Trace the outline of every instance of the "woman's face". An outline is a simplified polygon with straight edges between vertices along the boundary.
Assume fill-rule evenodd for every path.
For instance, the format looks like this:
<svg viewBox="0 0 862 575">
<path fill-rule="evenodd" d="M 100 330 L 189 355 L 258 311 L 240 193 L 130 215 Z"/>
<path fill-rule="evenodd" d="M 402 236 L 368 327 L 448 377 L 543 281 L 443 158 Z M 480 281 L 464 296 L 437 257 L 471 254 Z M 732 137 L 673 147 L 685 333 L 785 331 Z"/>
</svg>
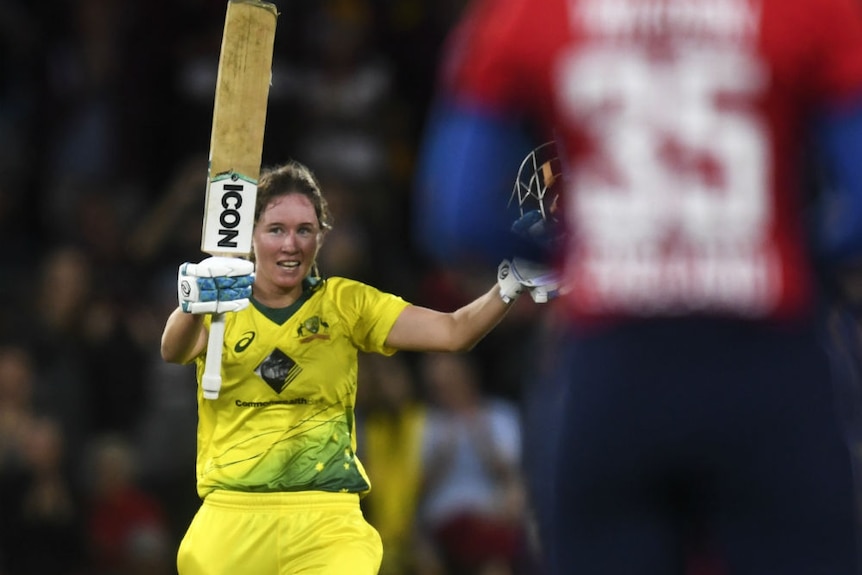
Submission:
<svg viewBox="0 0 862 575">
<path fill-rule="evenodd" d="M 291 193 L 273 199 L 262 211 L 254 229 L 253 242 L 256 263 L 255 278 L 255 289 L 271 293 L 277 292 L 286 293 L 301 289 L 302 280 L 308 275 L 315 261 L 322 239 L 322 234 L 317 216 L 311 200 L 301 193 Z"/>
</svg>

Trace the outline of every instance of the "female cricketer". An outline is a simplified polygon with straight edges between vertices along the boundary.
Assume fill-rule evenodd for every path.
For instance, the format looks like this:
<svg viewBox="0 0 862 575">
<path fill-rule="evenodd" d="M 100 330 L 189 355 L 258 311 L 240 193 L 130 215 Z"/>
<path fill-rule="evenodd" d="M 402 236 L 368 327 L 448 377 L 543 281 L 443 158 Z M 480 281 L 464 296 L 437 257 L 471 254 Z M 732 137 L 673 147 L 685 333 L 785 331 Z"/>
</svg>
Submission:
<svg viewBox="0 0 862 575">
<path fill-rule="evenodd" d="M 360 351 L 390 355 L 398 351 L 468 351 L 502 320 L 514 299 L 526 289 L 509 270 L 508 262 L 501 263 L 498 283 L 478 299 L 449 314 L 409 304 L 406 300 L 343 277 L 320 278 L 315 261 L 332 219 L 315 176 L 301 163 L 290 162 L 264 173 L 260 179 L 252 244 L 254 263 L 236 258 L 208 258 L 200 263 L 180 265 L 179 307 L 168 317 L 160 350 L 166 362 L 196 363 L 199 383 L 204 370 L 211 312 L 227 312 L 222 353 L 223 383 L 217 400 L 204 399 L 198 386 L 197 491 L 203 502 L 180 545 L 177 564 L 180 575 L 289 574 L 371 575 L 378 572 L 383 548 L 377 531 L 365 521 L 358 500 L 371 489 L 369 479 L 356 453 L 354 411 L 357 389 L 357 356 Z"/>
</svg>

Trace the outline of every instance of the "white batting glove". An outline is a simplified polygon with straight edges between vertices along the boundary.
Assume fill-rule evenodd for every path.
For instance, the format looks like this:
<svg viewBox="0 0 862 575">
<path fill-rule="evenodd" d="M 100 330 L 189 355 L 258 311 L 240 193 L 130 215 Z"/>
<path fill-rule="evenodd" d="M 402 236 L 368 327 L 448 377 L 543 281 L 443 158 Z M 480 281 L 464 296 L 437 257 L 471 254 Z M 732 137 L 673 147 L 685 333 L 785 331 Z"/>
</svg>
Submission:
<svg viewBox="0 0 862 575">
<path fill-rule="evenodd" d="M 529 292 L 535 303 L 545 303 L 557 297 L 560 293 L 560 282 L 558 274 L 548 266 L 517 257 L 510 260 L 504 260 L 498 267 L 498 283 L 500 291 L 500 295 L 504 302 L 509 303 L 515 300 L 525 291 Z"/>
<path fill-rule="evenodd" d="M 209 257 L 196 264 L 187 262 L 179 265 L 178 282 L 178 295 L 179 305 L 185 313 L 196 314 L 234 312 L 239 311 L 248 306 L 254 278 L 254 263 L 240 258 L 218 257 Z"/>
<path fill-rule="evenodd" d="M 512 262 L 508 260 L 504 260 L 499 264 L 497 277 L 500 296 L 503 301 L 508 304 L 514 302 L 523 292 L 526 288 L 520 281 L 515 273 L 513 273 Z"/>
<path fill-rule="evenodd" d="M 528 290 L 535 303 L 545 303 L 559 296 L 561 292 L 559 274 L 554 270 L 546 265 L 517 257 L 513 259 L 512 269 L 519 282 Z"/>
</svg>

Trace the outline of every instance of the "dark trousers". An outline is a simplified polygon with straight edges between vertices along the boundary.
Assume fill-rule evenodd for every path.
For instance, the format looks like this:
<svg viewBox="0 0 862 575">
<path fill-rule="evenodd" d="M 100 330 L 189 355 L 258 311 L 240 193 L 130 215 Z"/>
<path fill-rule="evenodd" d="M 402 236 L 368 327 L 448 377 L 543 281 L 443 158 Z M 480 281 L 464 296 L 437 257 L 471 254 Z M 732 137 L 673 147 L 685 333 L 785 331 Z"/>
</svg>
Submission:
<svg viewBox="0 0 862 575">
<path fill-rule="evenodd" d="M 828 351 L 829 342 L 814 325 L 773 326 L 741 321 L 680 319 L 640 321 L 580 333 L 572 329 L 540 342 L 536 368 L 526 388 L 524 462 L 546 562 L 551 574 L 606 575 L 682 575 L 706 548 L 726 575 L 857 575 L 856 500 L 846 422 L 838 414 L 840 384 Z"/>
</svg>

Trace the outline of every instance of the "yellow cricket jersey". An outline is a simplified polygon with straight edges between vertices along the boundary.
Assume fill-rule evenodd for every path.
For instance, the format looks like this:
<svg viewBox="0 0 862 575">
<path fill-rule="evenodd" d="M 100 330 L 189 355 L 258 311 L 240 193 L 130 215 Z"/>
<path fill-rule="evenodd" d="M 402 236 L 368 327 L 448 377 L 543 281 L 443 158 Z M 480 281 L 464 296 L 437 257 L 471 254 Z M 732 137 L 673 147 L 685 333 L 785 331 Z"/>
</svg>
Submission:
<svg viewBox="0 0 862 575">
<path fill-rule="evenodd" d="M 359 351 L 390 355 L 396 351 L 383 344 L 393 324 L 408 302 L 357 281 L 334 277 L 307 288 L 301 299 L 287 309 L 270 309 L 252 300 L 252 305 L 239 312 L 226 314 L 224 343 L 222 351 L 222 386 L 218 400 L 204 400 L 200 385 L 205 363 L 205 353 L 196 359 L 198 385 L 197 490 L 200 498 L 217 489 L 248 492 L 313 491 L 366 493 L 370 488 L 369 480 L 355 452 L 356 444 L 354 419 Z M 210 315 L 204 319 L 208 328 Z"/>
</svg>

